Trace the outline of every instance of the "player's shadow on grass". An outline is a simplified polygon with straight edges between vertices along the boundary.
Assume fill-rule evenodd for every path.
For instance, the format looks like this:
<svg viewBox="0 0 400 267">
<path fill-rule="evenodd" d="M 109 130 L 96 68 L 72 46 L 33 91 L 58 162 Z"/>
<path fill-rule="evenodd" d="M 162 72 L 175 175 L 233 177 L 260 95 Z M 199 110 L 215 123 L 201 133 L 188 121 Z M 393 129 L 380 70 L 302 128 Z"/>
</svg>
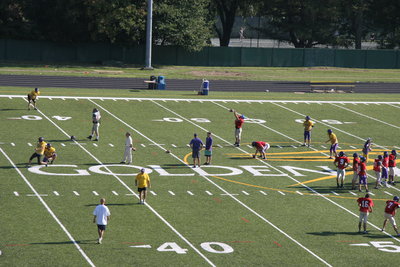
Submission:
<svg viewBox="0 0 400 267">
<path fill-rule="evenodd" d="M 134 202 L 124 203 L 106 203 L 107 206 L 133 206 L 138 205 L 136 198 L 133 200 L 135 200 Z M 96 204 L 87 204 L 84 206 L 89 207 L 95 207 L 99 205 L 98 203 Z"/>
<path fill-rule="evenodd" d="M 45 242 L 29 243 L 31 245 L 60 245 L 75 244 L 71 241 L 63 241 L 61 242 Z M 74 241 L 78 244 L 90 244 L 96 242 L 97 242 L 98 239 L 95 239 L 91 240 L 80 240 Z"/>
<path fill-rule="evenodd" d="M 343 188 L 338 188 L 335 186 L 330 187 L 322 186 L 306 185 L 309 186 L 317 192 L 321 194 L 328 194 L 332 195 L 333 194 L 332 191 L 335 191 L 336 193 L 340 193 L 343 191 L 345 192 L 343 193 L 348 193 L 349 189 L 350 191 L 351 186 Z M 289 186 L 291 187 L 287 187 L 287 189 L 297 189 L 295 190 L 306 189 L 302 186 Z M 313 193 L 312 191 L 308 191 L 309 193 Z"/>
<path fill-rule="evenodd" d="M 321 232 L 312 232 L 306 233 L 310 235 L 323 236 L 329 236 L 344 235 L 357 236 L 371 238 L 371 239 L 378 238 L 391 238 L 391 237 L 380 232 L 376 232 L 376 233 L 369 232 L 366 234 L 361 233 L 357 231 L 349 232 L 338 232 L 328 231 L 325 231 Z"/>
<path fill-rule="evenodd" d="M 26 110 L 26 108 L 18 108 L 20 109 L 14 108 L 16 109 L 8 108 L 2 108 L 4 109 L 0 109 L 0 113 L 2 111 L 11 111 L 22 110 Z"/>
<path fill-rule="evenodd" d="M 164 169 L 177 169 L 185 167 L 188 167 L 188 165 L 184 164 L 165 164 L 161 166 Z"/>
</svg>

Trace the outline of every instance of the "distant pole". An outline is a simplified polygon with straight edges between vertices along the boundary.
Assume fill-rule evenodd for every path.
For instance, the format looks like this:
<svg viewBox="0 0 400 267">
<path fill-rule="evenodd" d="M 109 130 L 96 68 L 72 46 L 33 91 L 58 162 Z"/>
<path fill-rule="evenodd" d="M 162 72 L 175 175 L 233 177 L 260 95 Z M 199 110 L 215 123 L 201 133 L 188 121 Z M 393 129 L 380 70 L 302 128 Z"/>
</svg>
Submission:
<svg viewBox="0 0 400 267">
<path fill-rule="evenodd" d="M 153 0 L 148 0 L 147 11 L 147 17 L 146 36 L 146 54 L 145 65 L 145 69 L 152 69 L 151 61 L 152 53 L 152 16 Z"/>
</svg>

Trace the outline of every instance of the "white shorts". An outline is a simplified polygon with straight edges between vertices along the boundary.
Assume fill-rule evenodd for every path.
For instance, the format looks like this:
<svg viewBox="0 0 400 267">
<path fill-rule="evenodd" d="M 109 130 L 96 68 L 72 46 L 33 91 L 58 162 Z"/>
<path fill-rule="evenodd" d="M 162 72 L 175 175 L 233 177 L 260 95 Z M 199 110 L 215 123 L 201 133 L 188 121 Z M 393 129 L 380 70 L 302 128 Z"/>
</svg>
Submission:
<svg viewBox="0 0 400 267">
<path fill-rule="evenodd" d="M 367 223 L 368 219 L 369 212 L 361 212 L 360 210 L 359 221 L 360 222 L 362 222 Z"/>
<path fill-rule="evenodd" d="M 265 151 L 269 149 L 270 147 L 270 146 L 268 143 L 263 147 L 262 152 L 265 153 Z"/>
<path fill-rule="evenodd" d="M 100 123 L 93 123 L 92 132 L 93 134 L 93 132 L 97 134 L 99 133 L 99 127 Z"/>
<path fill-rule="evenodd" d="M 346 173 L 345 169 L 342 169 L 338 168 L 337 171 L 337 175 L 338 179 L 340 177 L 342 177 L 343 181 L 345 178 L 345 173 Z"/>
<path fill-rule="evenodd" d="M 376 171 L 375 170 L 375 175 L 378 182 L 379 184 L 381 181 L 381 172 L 379 171 L 380 172 Z"/>
<path fill-rule="evenodd" d="M 384 215 L 385 219 L 388 219 L 392 225 L 392 226 L 396 226 L 396 223 L 393 215 L 389 214 L 385 212 Z"/>
<path fill-rule="evenodd" d="M 242 128 L 235 128 L 235 138 L 241 139 Z"/>
<path fill-rule="evenodd" d="M 395 168 L 397 167 L 389 167 L 389 176 L 395 176 Z"/>
<path fill-rule="evenodd" d="M 352 182 L 354 182 L 355 183 L 358 179 L 358 175 L 356 171 L 354 171 Z"/>
</svg>

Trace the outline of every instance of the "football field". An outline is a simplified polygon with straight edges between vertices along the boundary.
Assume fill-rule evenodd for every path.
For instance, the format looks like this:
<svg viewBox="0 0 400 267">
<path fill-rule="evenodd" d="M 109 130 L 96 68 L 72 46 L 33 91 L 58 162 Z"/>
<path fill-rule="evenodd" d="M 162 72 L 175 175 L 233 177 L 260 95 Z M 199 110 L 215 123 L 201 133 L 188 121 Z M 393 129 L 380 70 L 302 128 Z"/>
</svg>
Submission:
<svg viewBox="0 0 400 267">
<path fill-rule="evenodd" d="M 393 266 L 400 258 L 400 241 L 390 224 L 381 232 L 385 201 L 400 193 L 400 186 L 375 189 L 375 176 L 372 168 L 373 160 L 385 151 L 400 150 L 399 134 L 400 96 L 395 94 L 387 101 L 362 101 L 355 95 L 343 101 L 328 96 L 323 100 L 295 100 L 291 98 L 272 100 L 261 97 L 245 100 L 232 94 L 225 98 L 199 97 L 179 98 L 126 97 L 117 94 L 108 97 L 75 95 L 70 94 L 44 95 L 38 100 L 38 110 L 28 110 L 25 94 L 0 94 L 0 208 L 0 266 L 361 266 Z M 373 144 L 368 163 L 368 181 L 375 207 L 369 217 L 368 234 L 358 234 L 358 208 L 356 200 L 366 193 L 351 189 L 352 169 L 348 167 L 344 189 L 336 189 L 336 170 L 329 156 L 328 129 L 332 129 L 339 139 L 339 151 L 344 151 L 351 160 L 354 152 L 360 153 L 366 139 L 371 136 Z M 208 131 L 212 132 L 214 143 L 212 164 L 193 169 L 189 143 L 195 132 L 204 142 Z M 29 157 L 34 151 L 38 137 L 42 137 L 56 148 L 58 158 L 50 165 L 27 165 Z M 100 198 L 105 198 L 112 215 L 102 245 L 97 244 L 97 232 L 92 213 Z M 135 177 L 142 167 L 149 173 L 152 183 L 145 205 L 139 205 Z M 234 117 L 231 108 L 246 116 L 240 147 L 234 147 Z M 131 132 L 135 149 L 132 165 L 120 164 L 124 151 L 126 132 Z M 101 112 L 100 141 L 88 140 L 92 125 L 91 118 L 93 107 Z M 306 114 L 315 122 L 311 147 L 303 147 L 303 122 Z M 265 141 L 271 145 L 266 159 L 252 158 L 254 151 L 250 144 L 254 141 Z M 202 151 L 200 161 L 206 160 Z"/>
</svg>

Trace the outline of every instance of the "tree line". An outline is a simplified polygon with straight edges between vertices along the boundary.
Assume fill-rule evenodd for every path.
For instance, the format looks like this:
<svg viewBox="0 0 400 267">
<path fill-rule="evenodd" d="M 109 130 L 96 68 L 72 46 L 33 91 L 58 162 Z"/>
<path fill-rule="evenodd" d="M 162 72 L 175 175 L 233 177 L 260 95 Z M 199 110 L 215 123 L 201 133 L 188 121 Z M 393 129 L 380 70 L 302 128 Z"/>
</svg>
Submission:
<svg viewBox="0 0 400 267">
<path fill-rule="evenodd" d="M 218 0 L 153 0 L 153 39 L 155 44 L 181 46 L 192 52 L 210 44 L 210 38 L 217 35 L 221 46 L 228 46 L 236 17 L 263 17 L 262 24 L 250 27 L 252 31 L 257 31 L 267 38 L 289 42 L 297 48 L 311 48 L 318 45 L 341 46 L 361 49 L 361 40 L 370 39 L 378 43 L 380 48 L 400 48 L 400 0 L 394 0 Z M 105 42 L 124 45 L 139 45 L 145 43 L 145 35 L 147 7 L 146 0 L 1 0 L 0 5 L 0 38 L 40 40 L 71 43 L 86 42 Z"/>
</svg>

